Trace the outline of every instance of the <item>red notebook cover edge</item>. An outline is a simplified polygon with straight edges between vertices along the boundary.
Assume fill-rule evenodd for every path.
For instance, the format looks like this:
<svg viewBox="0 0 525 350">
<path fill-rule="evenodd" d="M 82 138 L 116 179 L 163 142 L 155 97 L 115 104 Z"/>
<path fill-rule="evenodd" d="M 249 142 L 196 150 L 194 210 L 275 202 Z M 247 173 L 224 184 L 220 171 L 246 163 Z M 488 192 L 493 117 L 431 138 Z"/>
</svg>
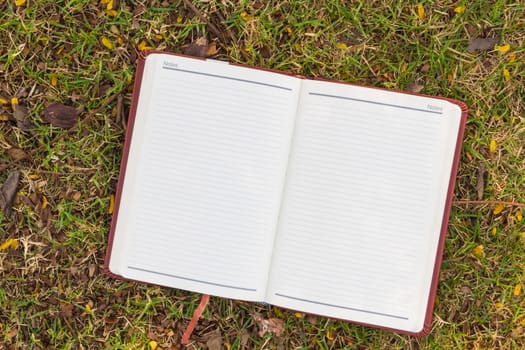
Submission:
<svg viewBox="0 0 525 350">
<path fill-rule="evenodd" d="M 122 279 L 122 276 L 112 273 L 109 269 L 109 262 L 111 257 L 113 242 L 119 210 L 123 186 L 130 148 L 138 102 L 144 70 L 146 56 L 150 53 L 144 52 L 139 55 L 136 69 L 131 102 L 126 129 L 122 155 L 119 172 L 117 180 L 117 185 L 114 202 L 114 207 L 112 215 L 108 239 L 108 245 L 106 249 L 104 264 L 104 271 L 109 277 Z"/>
</svg>

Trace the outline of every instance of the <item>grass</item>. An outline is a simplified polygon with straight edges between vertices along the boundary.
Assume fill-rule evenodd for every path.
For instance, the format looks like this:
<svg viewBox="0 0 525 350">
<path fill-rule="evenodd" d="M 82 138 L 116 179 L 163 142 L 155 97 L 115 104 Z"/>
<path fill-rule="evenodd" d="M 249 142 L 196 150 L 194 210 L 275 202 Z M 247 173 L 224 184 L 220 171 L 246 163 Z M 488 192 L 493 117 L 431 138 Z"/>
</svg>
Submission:
<svg viewBox="0 0 525 350">
<path fill-rule="evenodd" d="M 525 223 L 518 212 L 525 216 L 525 122 L 523 98 L 525 94 L 524 3 L 517 1 L 421 2 L 425 15 L 419 17 L 416 2 L 396 1 L 192 1 L 206 18 L 224 34 L 222 39 L 182 1 L 119 1 L 114 14 L 98 1 L 27 1 L 22 7 L 5 0 L 0 2 L 0 98 L 18 97 L 35 127 L 26 133 L 16 127 L 9 104 L 0 105 L 0 113 L 10 120 L 0 122 L 0 183 L 16 168 L 23 172 L 11 217 L 0 216 L 0 244 L 9 238 L 18 239 L 19 248 L 0 251 L 0 349 L 146 349 L 153 339 L 162 349 L 179 348 L 180 337 L 200 299 L 198 294 L 113 280 L 104 275 L 102 269 L 110 218 L 110 196 L 114 194 L 136 59 L 141 42 L 157 49 L 179 52 L 203 34 L 220 48 L 215 58 L 293 72 L 299 74 L 403 90 L 415 83 L 423 86 L 422 92 L 461 99 L 469 105 L 470 111 L 447 240 L 431 334 L 421 339 L 241 301 L 213 298 L 194 332 L 192 348 L 204 347 L 213 332 L 219 332 L 225 348 L 472 349 L 517 349 L 525 347 L 525 293 L 517 293 L 516 285 L 525 286 Z M 81 110 L 77 127 L 67 131 L 44 124 L 40 115 L 46 103 L 56 101 L 72 105 Z M 470 36 L 501 36 L 500 44 L 510 44 L 508 52 L 490 50 L 473 54 L 466 51 Z M 285 320 L 285 332 L 280 338 L 273 335 L 258 336 L 253 313 Z M 13 147 L 22 149 L 28 157 L 17 161 L 6 152 Z M 514 202 L 522 205 L 507 205 L 495 215 L 498 202 Z M 112 50 L 101 44 L 104 36 L 113 44 Z M 453 12 L 460 4 L 465 6 L 464 13 Z"/>
</svg>

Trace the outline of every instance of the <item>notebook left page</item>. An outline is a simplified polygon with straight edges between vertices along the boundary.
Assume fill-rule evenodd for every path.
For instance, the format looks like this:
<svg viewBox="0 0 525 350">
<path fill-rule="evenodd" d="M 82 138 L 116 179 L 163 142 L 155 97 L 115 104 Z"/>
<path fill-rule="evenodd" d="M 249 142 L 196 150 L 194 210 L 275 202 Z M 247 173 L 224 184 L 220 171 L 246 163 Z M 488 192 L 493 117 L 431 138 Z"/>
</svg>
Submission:
<svg viewBox="0 0 525 350">
<path fill-rule="evenodd" d="M 155 53 L 148 55 L 146 59 L 114 236 L 109 268 L 111 272 L 126 278 L 213 295 L 248 300 L 263 300 L 290 145 L 301 79 L 280 74 L 204 60 Z"/>
</svg>

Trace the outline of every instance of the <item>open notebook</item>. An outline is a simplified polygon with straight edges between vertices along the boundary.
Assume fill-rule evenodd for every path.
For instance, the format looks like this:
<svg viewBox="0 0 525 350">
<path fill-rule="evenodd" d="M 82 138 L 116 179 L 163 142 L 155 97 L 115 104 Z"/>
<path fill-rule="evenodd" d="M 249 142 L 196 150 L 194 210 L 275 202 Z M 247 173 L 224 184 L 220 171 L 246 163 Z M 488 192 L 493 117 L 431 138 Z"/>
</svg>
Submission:
<svg viewBox="0 0 525 350">
<path fill-rule="evenodd" d="M 108 271 L 118 277 L 230 298 L 266 302 L 283 307 L 413 334 L 423 334 L 429 331 L 434 298 L 467 109 L 461 102 L 333 82 L 306 79 L 288 74 L 157 52 L 152 52 L 139 62 L 106 260 Z"/>
</svg>

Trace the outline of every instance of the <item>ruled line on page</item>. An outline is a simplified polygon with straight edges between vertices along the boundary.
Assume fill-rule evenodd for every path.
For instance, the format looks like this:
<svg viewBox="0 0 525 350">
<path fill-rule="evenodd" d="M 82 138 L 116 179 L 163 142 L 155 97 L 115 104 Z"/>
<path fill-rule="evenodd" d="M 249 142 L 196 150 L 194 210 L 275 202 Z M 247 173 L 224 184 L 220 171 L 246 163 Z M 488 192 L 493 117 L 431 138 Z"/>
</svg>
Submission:
<svg viewBox="0 0 525 350">
<path fill-rule="evenodd" d="M 258 290 L 255 288 L 250 288 L 223 284 L 207 281 L 180 276 L 151 270 L 136 267 L 132 266 L 126 266 L 130 269 L 144 272 L 151 273 L 164 276 L 169 277 L 195 282 L 222 287 L 233 289 L 241 290 L 250 291 L 256 292 Z"/>
<path fill-rule="evenodd" d="M 350 307 L 338 305 L 327 303 L 311 300 L 295 297 L 279 293 L 275 293 L 275 295 L 285 298 L 314 304 L 331 307 L 345 309 L 347 310 L 360 312 L 393 318 L 405 320 L 409 320 L 409 318 L 404 316 L 390 314 L 373 311 Z"/>
<path fill-rule="evenodd" d="M 399 105 L 385 103 L 367 100 L 361 99 L 353 98 L 342 96 L 327 94 L 311 92 L 308 92 L 309 95 L 325 97 L 349 100 L 366 103 L 391 107 L 396 108 L 411 110 L 424 112 L 433 114 L 437 114 L 441 115 L 444 113 L 441 111 L 437 111 L 417 108 Z"/>
<path fill-rule="evenodd" d="M 288 91 L 292 91 L 292 89 L 287 87 L 271 84 L 250 80 L 237 78 L 215 74 L 201 72 L 181 69 L 172 67 L 168 67 L 164 66 L 163 69 L 182 72 L 212 77 L 243 82 L 259 85 L 282 89 Z"/>
</svg>

